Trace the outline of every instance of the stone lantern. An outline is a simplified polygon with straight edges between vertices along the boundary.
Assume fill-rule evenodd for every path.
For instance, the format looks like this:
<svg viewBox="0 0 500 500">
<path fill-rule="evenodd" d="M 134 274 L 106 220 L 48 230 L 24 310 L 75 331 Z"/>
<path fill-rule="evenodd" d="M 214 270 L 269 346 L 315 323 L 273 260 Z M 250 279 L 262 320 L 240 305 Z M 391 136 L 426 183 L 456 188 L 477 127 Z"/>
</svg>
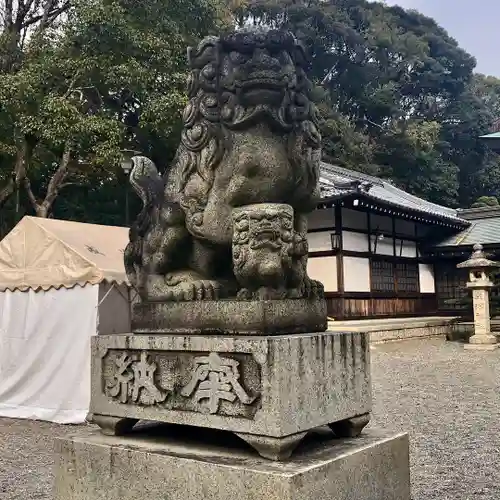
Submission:
<svg viewBox="0 0 500 500">
<path fill-rule="evenodd" d="M 500 267 L 500 263 L 487 259 L 483 251 L 482 245 L 476 244 L 473 248 L 473 252 L 470 258 L 466 261 L 457 265 L 457 268 L 469 270 L 469 279 L 467 283 L 467 288 L 472 290 L 474 321 L 474 334 L 469 340 L 469 344 L 464 345 L 466 349 L 489 350 L 495 349 L 500 346 L 497 342 L 497 337 L 491 333 L 490 324 L 489 297 L 489 291 L 494 285 L 489 277 L 490 272 L 493 268 Z"/>
</svg>

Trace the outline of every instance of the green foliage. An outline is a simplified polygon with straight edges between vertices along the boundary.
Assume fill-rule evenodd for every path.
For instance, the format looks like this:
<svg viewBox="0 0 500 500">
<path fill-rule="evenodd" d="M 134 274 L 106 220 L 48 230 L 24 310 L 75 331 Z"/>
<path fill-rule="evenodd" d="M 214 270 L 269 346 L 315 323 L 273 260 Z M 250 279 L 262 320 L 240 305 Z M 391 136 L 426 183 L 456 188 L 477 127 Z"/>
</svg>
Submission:
<svg viewBox="0 0 500 500">
<path fill-rule="evenodd" d="M 486 107 L 492 114 L 496 120 L 500 119 L 500 79 L 492 76 L 486 76 L 482 74 L 475 74 L 470 85 L 470 88 L 473 94 L 481 100 L 486 106 Z"/>
<path fill-rule="evenodd" d="M 477 208 L 496 207 L 500 207 L 500 204 L 497 198 L 493 196 L 480 196 L 471 206 L 471 208 Z"/>
<path fill-rule="evenodd" d="M 249 0 L 235 9 L 235 16 L 241 24 L 250 23 L 290 29 L 302 40 L 312 57 L 310 76 L 323 91 L 318 93 L 319 107 L 324 118 L 322 129 L 325 158 L 358 170 L 378 174 L 391 179 L 401 187 L 432 201 L 453 206 L 468 206 L 481 194 L 495 194 L 498 190 L 499 160 L 478 140 L 478 136 L 487 132 L 500 107 L 500 86 L 497 79 L 472 74 L 476 62 L 434 21 L 414 11 L 363 0 Z"/>
<path fill-rule="evenodd" d="M 21 205 L 45 217 L 54 209 L 54 215 L 72 218 L 76 212 L 82 220 L 95 220 L 104 209 L 111 192 L 116 202 L 116 183 L 120 176 L 120 150 L 126 148 L 138 149 L 151 157 L 164 169 L 174 154 L 180 127 L 180 111 L 185 104 L 186 52 L 187 46 L 223 26 L 224 8 L 218 0 L 149 0 L 143 3 L 132 0 L 72 0 L 62 16 L 55 11 L 46 24 L 39 20 L 26 29 L 15 30 L 9 22 L 0 26 L 0 98 L 0 191 L 15 176 Z M 63 198 L 86 200 L 91 192 L 95 202 L 79 208 Z M 12 192 L 1 199 L 2 213 L 12 209 Z M 33 3 L 26 0 L 18 3 L 19 11 L 12 14 L 14 20 L 23 7 Z M 34 11 L 25 15 L 26 20 L 42 18 Z M 120 218 L 114 223 L 123 223 L 124 209 L 122 205 Z M 97 201 L 102 190 L 102 205 Z M 121 190 L 126 181 L 120 178 Z M 45 2 L 54 6 L 59 2 Z"/>
<path fill-rule="evenodd" d="M 435 202 L 453 206 L 470 206 L 484 196 L 500 198 L 500 158 L 478 140 L 500 116 L 500 79 L 472 73 L 476 62 L 437 23 L 417 12 L 365 0 L 153 0 L 56 0 L 44 3 L 21 0 L 17 4 L 30 6 L 19 25 L 5 21 L 0 28 L 0 226 L 11 226 L 22 213 L 37 210 L 59 217 L 115 224 L 124 224 L 124 179 L 118 165 L 121 148 L 135 148 L 152 158 L 162 171 L 170 162 L 179 141 L 181 108 L 185 105 L 186 47 L 232 23 L 262 25 L 293 30 L 311 55 L 309 75 L 315 85 L 314 95 L 322 117 L 323 152 L 325 160 L 389 179 L 406 190 Z M 43 6 L 51 4 L 47 16 L 43 17 Z"/>
</svg>

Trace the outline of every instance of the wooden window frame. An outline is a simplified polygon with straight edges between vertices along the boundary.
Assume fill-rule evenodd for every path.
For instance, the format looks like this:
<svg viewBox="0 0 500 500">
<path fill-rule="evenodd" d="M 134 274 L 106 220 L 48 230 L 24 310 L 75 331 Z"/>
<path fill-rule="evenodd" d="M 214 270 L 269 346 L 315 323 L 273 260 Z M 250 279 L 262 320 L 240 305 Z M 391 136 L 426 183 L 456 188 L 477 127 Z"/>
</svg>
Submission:
<svg viewBox="0 0 500 500">
<path fill-rule="evenodd" d="M 456 267 L 456 262 L 453 261 L 449 262 L 440 262 L 440 266 L 435 266 L 435 287 L 438 310 L 460 310 L 465 309 L 457 304 L 446 304 L 447 301 L 459 301 L 465 297 L 468 292 L 465 286 L 467 279 L 465 272 L 460 272 Z M 460 278 L 460 274 L 464 274 L 463 278 Z M 453 279 L 447 279 L 451 275 Z"/>
<path fill-rule="evenodd" d="M 370 258 L 370 272 L 371 292 L 374 294 L 392 294 L 395 296 L 405 296 L 411 294 L 420 294 L 420 288 L 419 263 L 417 259 L 384 259 L 382 255 L 380 258 Z M 382 287 L 376 288 L 377 278 L 375 272 L 374 274 L 375 266 L 381 262 L 387 270 L 389 268 L 393 271 L 389 274 L 389 278 L 392 274 L 392 287 Z M 399 280 L 403 281 L 399 276 L 403 276 L 405 279 L 408 272 L 408 268 L 412 268 L 413 273 L 413 285 L 410 287 L 407 281 L 404 286 L 399 284 Z M 407 268 L 404 274 L 401 271 L 401 267 Z"/>
</svg>

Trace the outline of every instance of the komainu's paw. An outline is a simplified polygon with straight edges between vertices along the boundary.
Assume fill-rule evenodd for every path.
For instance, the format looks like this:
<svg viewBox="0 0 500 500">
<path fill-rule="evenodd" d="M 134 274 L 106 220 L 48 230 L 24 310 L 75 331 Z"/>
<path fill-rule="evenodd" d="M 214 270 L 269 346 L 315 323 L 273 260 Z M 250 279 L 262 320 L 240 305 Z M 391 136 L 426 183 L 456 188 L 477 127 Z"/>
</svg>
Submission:
<svg viewBox="0 0 500 500">
<path fill-rule="evenodd" d="M 181 272 L 168 274 L 165 278 L 161 300 L 174 301 L 216 300 L 222 296 L 224 291 L 221 283 L 215 280 L 204 279 L 196 273 L 189 271 Z"/>
<path fill-rule="evenodd" d="M 251 300 L 253 297 L 253 292 L 250 290 L 246 288 L 243 288 L 239 290 L 237 294 L 237 299 L 240 300 Z"/>
<path fill-rule="evenodd" d="M 211 300 L 215 300 L 219 298 L 221 293 L 221 285 L 219 282 L 211 280 L 196 280 L 198 281 L 187 282 L 183 282 L 173 287 L 170 292 L 171 296 L 170 300 L 178 301 Z"/>
<path fill-rule="evenodd" d="M 310 279 L 311 278 L 306 278 L 304 282 L 303 289 L 305 298 L 314 297 L 322 297 L 324 293 L 324 287 L 322 283 L 318 281 Z"/>
</svg>

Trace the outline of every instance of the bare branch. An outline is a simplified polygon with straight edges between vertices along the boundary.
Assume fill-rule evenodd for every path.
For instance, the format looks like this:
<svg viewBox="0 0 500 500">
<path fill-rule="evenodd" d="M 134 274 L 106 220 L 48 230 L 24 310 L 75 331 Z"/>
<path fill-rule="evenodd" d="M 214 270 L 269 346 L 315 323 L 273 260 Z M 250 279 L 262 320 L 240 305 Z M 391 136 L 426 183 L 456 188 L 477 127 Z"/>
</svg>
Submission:
<svg viewBox="0 0 500 500">
<path fill-rule="evenodd" d="M 84 183 L 72 182 L 65 182 L 67 183 L 62 183 L 59 187 L 59 191 L 60 191 L 68 187 L 74 186 L 77 187 L 84 187 L 85 185 Z"/>
<path fill-rule="evenodd" d="M 0 188 L 0 208 L 2 208 L 8 200 L 10 196 L 20 189 L 21 185 L 26 177 L 27 168 L 31 158 L 32 152 L 36 144 L 33 140 L 28 140 L 23 136 L 17 146 L 16 159 L 12 169 L 11 176 L 6 185 Z"/>
<path fill-rule="evenodd" d="M 71 144 L 68 140 L 65 145 L 63 155 L 56 171 L 50 180 L 45 198 L 41 205 L 41 207 L 47 214 L 57 197 L 62 186 L 69 172 L 68 166 L 71 159 Z"/>
<path fill-rule="evenodd" d="M 380 129 L 380 130 L 384 130 L 384 128 L 380 125 L 366 118 L 364 118 L 364 121 Z"/>
<path fill-rule="evenodd" d="M 69 98 L 74 91 L 79 90 L 75 88 L 76 83 L 81 74 L 81 70 L 77 70 L 73 76 L 68 87 L 68 88 L 63 97 L 65 99 Z M 80 90 L 81 98 L 83 98 L 83 94 Z"/>
<path fill-rule="evenodd" d="M 8 30 L 10 29 L 13 23 L 13 0 L 5 0 L 5 10 L 4 19 L 5 29 Z"/>
<path fill-rule="evenodd" d="M 33 146 L 29 144 L 25 138 L 23 138 L 21 144 L 17 148 L 16 160 L 14 170 L 15 183 L 19 187 L 26 176 L 27 164 L 33 148 Z"/>
<path fill-rule="evenodd" d="M 28 33 L 29 30 L 25 29 L 21 29 L 21 35 L 20 39 L 19 44 L 20 49 L 24 51 L 25 46 Z"/>
<path fill-rule="evenodd" d="M 63 154 L 60 161 L 57 169 L 50 179 L 46 194 L 43 201 L 39 201 L 33 192 L 29 178 L 25 175 L 23 179 L 23 184 L 30 202 L 38 217 L 48 217 L 50 213 L 52 206 L 58 195 L 61 189 L 73 184 L 64 182 L 69 172 L 68 166 L 71 160 L 71 145 L 69 141 L 65 145 Z"/>
<path fill-rule="evenodd" d="M 19 32 L 20 31 L 25 20 L 35 0 L 18 0 L 18 5 L 16 19 L 14 24 Z"/>
<path fill-rule="evenodd" d="M 53 11 L 56 4 L 57 0 L 46 0 L 43 9 L 42 18 L 38 29 L 40 33 L 44 30 L 48 22 L 49 16 L 51 11 Z"/>
<path fill-rule="evenodd" d="M 52 7 L 51 10 L 46 10 L 47 4 L 46 5 L 43 13 L 26 19 L 22 25 L 22 28 L 26 28 L 41 21 L 40 25 L 38 28 L 38 32 L 41 32 L 49 25 L 60 15 L 62 14 L 70 8 L 71 4 L 70 0 L 67 0 L 64 4 L 56 8 Z"/>
</svg>

